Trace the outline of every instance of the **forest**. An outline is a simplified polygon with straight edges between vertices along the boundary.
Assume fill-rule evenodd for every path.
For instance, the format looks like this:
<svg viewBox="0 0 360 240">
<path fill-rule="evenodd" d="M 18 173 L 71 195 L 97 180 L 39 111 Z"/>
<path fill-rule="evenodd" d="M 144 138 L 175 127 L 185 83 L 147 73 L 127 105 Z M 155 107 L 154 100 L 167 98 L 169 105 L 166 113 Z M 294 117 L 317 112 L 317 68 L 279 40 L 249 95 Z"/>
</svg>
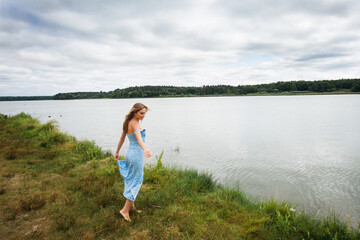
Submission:
<svg viewBox="0 0 360 240">
<path fill-rule="evenodd" d="M 252 85 L 240 85 L 236 86 L 228 85 L 204 85 L 199 87 L 191 86 L 186 87 L 180 86 L 152 86 L 148 85 L 144 86 L 137 86 L 120 89 L 119 88 L 112 91 L 106 92 L 102 91 L 98 92 L 80 92 L 58 93 L 53 96 L 9 97 L 0 97 L 0 101 L 29 100 L 48 100 L 85 99 L 116 98 L 140 98 L 163 97 L 174 97 L 205 96 L 229 96 L 252 95 L 278 95 L 289 94 L 334 93 L 355 93 L 360 92 L 360 79 L 341 79 L 337 80 L 326 80 L 306 81 L 302 80 L 296 81 L 280 81 L 272 83 Z"/>
</svg>

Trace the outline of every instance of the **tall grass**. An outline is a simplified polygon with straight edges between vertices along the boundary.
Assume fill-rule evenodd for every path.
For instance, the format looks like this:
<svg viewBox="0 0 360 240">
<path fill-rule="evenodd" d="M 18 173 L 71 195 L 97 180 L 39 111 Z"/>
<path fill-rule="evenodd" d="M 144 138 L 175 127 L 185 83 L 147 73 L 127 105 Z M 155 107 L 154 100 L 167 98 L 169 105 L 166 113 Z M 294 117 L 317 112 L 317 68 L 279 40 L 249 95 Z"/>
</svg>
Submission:
<svg viewBox="0 0 360 240">
<path fill-rule="evenodd" d="M 95 141 L 84 140 L 75 145 L 75 151 L 82 154 L 83 157 L 82 158 L 83 161 L 88 161 L 92 159 L 100 159 L 111 155 L 111 153 L 109 152 L 103 152 L 101 148 L 95 145 Z"/>
<path fill-rule="evenodd" d="M 313 216 L 309 216 L 300 211 L 295 210 L 291 204 L 285 201 L 280 202 L 273 200 L 263 201 L 260 205 L 260 210 L 265 215 L 269 216 L 268 227 L 278 235 L 282 235 L 290 239 L 332 239 L 360 239 L 359 231 L 349 226 L 346 222 L 342 222 L 339 217 L 333 212 L 329 213 L 326 217 L 320 219 Z"/>
</svg>

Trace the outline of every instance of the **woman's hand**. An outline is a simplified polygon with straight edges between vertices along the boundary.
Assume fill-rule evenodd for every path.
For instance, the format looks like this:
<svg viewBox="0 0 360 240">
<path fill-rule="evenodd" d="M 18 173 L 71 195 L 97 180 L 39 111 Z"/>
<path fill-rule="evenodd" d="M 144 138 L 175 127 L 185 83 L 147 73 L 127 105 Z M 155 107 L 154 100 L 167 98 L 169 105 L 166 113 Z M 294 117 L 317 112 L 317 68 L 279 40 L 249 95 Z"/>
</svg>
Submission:
<svg viewBox="0 0 360 240">
<path fill-rule="evenodd" d="M 114 160 L 117 161 L 118 161 L 119 157 L 119 154 L 117 152 L 114 157 Z"/>
<path fill-rule="evenodd" d="M 151 156 L 150 150 L 149 149 L 145 149 L 144 154 L 146 158 L 150 158 Z"/>
</svg>

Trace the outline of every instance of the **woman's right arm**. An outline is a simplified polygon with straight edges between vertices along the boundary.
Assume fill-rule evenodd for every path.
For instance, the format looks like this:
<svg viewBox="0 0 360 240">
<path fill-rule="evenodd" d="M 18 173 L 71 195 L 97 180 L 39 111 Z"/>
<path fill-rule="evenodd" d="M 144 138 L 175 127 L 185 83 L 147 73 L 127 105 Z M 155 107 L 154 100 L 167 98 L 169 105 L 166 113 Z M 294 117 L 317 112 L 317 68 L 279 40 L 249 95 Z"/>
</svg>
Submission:
<svg viewBox="0 0 360 240">
<path fill-rule="evenodd" d="M 136 131 L 135 136 L 139 145 L 144 151 L 144 153 L 145 157 L 149 158 L 151 157 L 151 153 L 149 149 L 147 148 L 145 144 L 142 140 L 141 133 Z M 140 127 L 141 126 L 137 123 L 136 122 L 133 126 L 134 129 L 139 129 Z"/>
<path fill-rule="evenodd" d="M 151 156 L 150 150 L 147 148 L 142 139 L 141 136 L 140 132 L 136 132 L 135 134 L 137 141 L 140 146 L 144 151 L 144 155 L 148 158 L 152 157 Z"/>
<path fill-rule="evenodd" d="M 123 131 L 117 147 L 117 148 L 114 158 L 115 161 L 118 161 L 119 157 L 119 152 L 125 140 L 126 135 L 124 131 Z"/>
</svg>

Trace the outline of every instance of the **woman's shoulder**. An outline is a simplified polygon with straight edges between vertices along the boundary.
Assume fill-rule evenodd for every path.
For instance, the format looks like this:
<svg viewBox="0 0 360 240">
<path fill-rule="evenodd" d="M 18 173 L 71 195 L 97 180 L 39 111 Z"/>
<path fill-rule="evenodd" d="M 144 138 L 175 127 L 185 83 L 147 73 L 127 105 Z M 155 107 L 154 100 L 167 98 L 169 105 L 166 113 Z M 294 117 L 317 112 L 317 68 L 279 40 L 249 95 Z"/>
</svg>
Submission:
<svg viewBox="0 0 360 240">
<path fill-rule="evenodd" d="M 140 125 L 138 121 L 131 119 L 129 122 L 129 126 L 128 124 L 129 129 L 135 129 L 133 130 L 140 128 Z"/>
</svg>

